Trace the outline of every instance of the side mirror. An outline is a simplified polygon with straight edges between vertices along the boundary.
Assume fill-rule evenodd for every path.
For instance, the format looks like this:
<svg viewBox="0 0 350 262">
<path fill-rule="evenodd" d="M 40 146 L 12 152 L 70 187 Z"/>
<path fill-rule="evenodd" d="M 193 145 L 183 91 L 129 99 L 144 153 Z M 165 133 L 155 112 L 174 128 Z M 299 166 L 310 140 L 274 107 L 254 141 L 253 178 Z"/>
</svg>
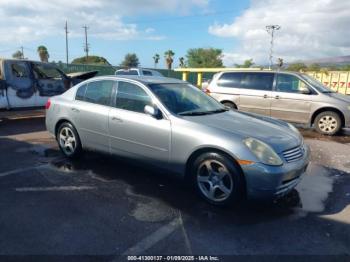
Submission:
<svg viewBox="0 0 350 262">
<path fill-rule="evenodd" d="M 149 115 L 157 119 L 161 119 L 162 118 L 162 114 L 160 110 L 154 105 L 155 106 L 147 105 L 144 108 L 144 112 L 148 115 Z"/>
<path fill-rule="evenodd" d="M 300 90 L 299 93 L 302 94 L 308 95 L 312 93 L 311 92 L 309 89 L 302 89 L 304 90 Z"/>
</svg>

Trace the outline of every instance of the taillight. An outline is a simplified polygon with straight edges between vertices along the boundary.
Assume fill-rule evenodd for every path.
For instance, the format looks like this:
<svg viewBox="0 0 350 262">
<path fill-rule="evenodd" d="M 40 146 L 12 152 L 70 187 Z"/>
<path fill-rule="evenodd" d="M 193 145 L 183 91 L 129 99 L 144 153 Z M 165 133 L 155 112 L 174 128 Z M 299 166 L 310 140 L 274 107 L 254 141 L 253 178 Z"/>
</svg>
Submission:
<svg viewBox="0 0 350 262">
<path fill-rule="evenodd" d="M 50 99 L 48 99 L 45 105 L 45 109 L 48 110 L 50 108 L 51 104 L 51 103 Z"/>
</svg>

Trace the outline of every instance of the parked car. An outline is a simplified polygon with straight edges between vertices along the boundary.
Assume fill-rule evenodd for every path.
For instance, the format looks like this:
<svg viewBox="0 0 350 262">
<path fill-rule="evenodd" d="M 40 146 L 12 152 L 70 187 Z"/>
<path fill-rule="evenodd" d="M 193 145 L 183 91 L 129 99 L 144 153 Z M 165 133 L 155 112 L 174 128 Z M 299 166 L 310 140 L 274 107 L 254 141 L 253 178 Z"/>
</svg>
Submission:
<svg viewBox="0 0 350 262">
<path fill-rule="evenodd" d="M 61 94 L 72 86 L 80 82 L 96 75 L 98 71 L 93 71 L 80 73 L 66 74 L 53 65 L 52 64 L 26 60 L 4 59 L 0 59 L 0 109 L 11 109 L 29 107 L 43 107 L 47 101 L 47 98 L 51 96 Z"/>
<path fill-rule="evenodd" d="M 163 75 L 159 72 L 158 71 L 144 68 L 131 68 L 129 69 L 122 69 L 116 70 L 115 75 L 120 76 L 132 75 L 143 76 L 150 76 L 163 77 Z"/>
<path fill-rule="evenodd" d="M 335 135 L 344 127 L 350 127 L 350 97 L 335 92 L 325 86 L 313 78 L 305 74 L 288 72 L 264 71 L 236 71 L 234 72 L 223 72 L 216 74 L 206 90 L 213 97 L 225 105 L 240 111 L 251 112 L 273 117 L 295 123 L 305 124 L 309 126 L 314 126 L 319 133 L 327 135 Z"/>
<path fill-rule="evenodd" d="M 301 179 L 309 163 L 309 150 L 298 130 L 285 122 L 267 117 L 230 110 L 197 88 L 184 81 L 167 78 L 139 77 L 95 77 L 83 82 L 60 95 L 51 98 L 47 103 L 46 120 L 46 128 L 57 140 L 59 146 L 66 157 L 77 157 L 83 149 L 91 149 L 147 162 L 185 178 L 192 183 L 202 197 L 211 203 L 221 205 L 237 202 L 244 194 L 250 198 L 269 198 L 280 197 L 293 189 Z"/>
</svg>

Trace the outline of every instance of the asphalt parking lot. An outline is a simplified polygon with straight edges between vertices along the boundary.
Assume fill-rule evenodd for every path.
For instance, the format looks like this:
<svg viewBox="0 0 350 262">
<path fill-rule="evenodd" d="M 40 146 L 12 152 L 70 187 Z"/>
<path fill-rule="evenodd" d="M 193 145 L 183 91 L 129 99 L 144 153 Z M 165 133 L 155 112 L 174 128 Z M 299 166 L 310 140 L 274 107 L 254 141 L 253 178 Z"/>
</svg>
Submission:
<svg viewBox="0 0 350 262">
<path fill-rule="evenodd" d="M 245 202 L 233 209 L 214 207 L 204 202 L 187 186 L 163 172 L 152 168 L 95 153 L 87 153 L 79 160 L 71 161 L 64 158 L 59 151 L 54 140 L 45 130 L 43 117 L 33 119 L 7 120 L 0 123 L 0 255 L 82 255 L 107 256 L 111 261 L 121 255 L 266 255 L 350 255 L 350 138 L 344 134 L 333 138 L 320 136 L 309 130 L 302 131 L 312 151 L 312 162 L 307 171 L 307 175 L 292 193 L 279 201 L 271 203 L 261 203 Z"/>
</svg>

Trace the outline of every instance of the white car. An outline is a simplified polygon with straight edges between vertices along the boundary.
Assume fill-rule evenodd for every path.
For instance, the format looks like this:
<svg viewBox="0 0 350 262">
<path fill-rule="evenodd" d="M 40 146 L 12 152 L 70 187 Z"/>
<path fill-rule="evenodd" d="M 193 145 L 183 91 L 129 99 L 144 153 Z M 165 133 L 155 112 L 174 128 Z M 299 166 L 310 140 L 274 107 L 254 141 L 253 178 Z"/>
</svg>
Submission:
<svg viewBox="0 0 350 262">
<path fill-rule="evenodd" d="M 142 68 L 131 68 L 127 69 L 122 69 L 116 70 L 115 75 L 120 76 L 130 75 L 145 76 L 150 76 L 163 77 L 163 75 L 157 71 L 155 70 L 148 69 Z"/>
</svg>

